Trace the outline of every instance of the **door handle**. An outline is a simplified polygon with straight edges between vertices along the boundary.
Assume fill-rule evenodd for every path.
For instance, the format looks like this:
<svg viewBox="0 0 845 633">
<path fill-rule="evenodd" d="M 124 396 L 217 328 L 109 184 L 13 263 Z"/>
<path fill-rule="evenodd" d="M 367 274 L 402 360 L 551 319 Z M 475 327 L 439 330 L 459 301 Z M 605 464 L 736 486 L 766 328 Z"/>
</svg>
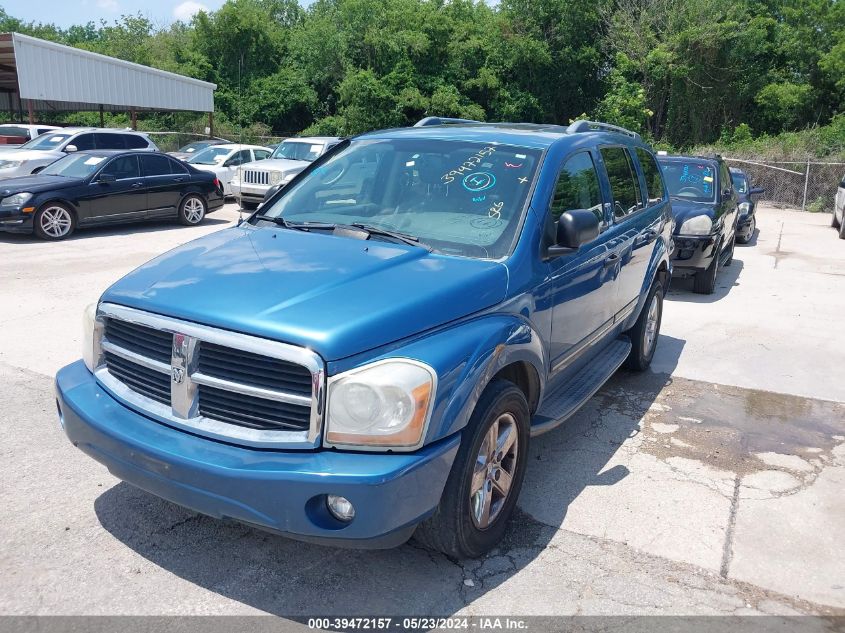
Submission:
<svg viewBox="0 0 845 633">
<path fill-rule="evenodd" d="M 177 177 L 173 179 L 175 180 L 173 181 L 178 182 L 183 182 L 184 180 L 184 178 L 182 177 Z"/>
<path fill-rule="evenodd" d="M 641 246 L 649 244 L 657 238 L 658 232 L 654 230 L 648 230 L 647 232 L 641 235 L 636 239 L 635 243 L 637 246 Z"/>
<path fill-rule="evenodd" d="M 131 184 L 131 188 L 136 189 L 137 189 L 143 186 L 143 183 L 136 183 L 138 182 Z"/>
</svg>

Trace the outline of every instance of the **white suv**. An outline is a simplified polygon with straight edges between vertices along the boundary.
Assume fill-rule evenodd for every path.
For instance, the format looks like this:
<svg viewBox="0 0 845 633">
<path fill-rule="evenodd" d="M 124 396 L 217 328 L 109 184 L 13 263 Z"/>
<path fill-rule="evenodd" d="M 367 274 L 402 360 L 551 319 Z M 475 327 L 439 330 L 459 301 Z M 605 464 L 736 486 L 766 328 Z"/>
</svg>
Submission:
<svg viewBox="0 0 845 633">
<path fill-rule="evenodd" d="M 126 130 L 87 128 L 64 128 L 41 135 L 17 148 L 0 149 L 0 179 L 4 179 L 28 175 L 71 152 L 101 149 L 120 149 L 158 151 L 158 147 L 144 134 Z"/>
</svg>

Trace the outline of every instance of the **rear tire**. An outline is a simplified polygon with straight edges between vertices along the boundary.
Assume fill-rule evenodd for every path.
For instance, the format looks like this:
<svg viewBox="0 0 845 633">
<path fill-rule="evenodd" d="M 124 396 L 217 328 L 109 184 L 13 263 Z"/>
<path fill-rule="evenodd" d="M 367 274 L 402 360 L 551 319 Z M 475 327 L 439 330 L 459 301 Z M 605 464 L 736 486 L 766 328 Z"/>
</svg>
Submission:
<svg viewBox="0 0 845 633">
<path fill-rule="evenodd" d="M 660 280 L 655 280 L 647 296 L 646 301 L 636 322 L 626 333 L 632 342 L 632 348 L 625 362 L 626 367 L 635 371 L 643 371 L 649 368 L 655 352 L 662 320 L 663 298 L 663 289 Z"/>
<path fill-rule="evenodd" d="M 841 228 L 840 227 L 840 222 L 837 220 L 836 213 L 835 209 L 833 210 L 831 221 L 831 227 L 837 229 Z"/>
<path fill-rule="evenodd" d="M 457 559 L 479 557 L 496 546 L 502 538 L 517 501 L 526 469 L 530 431 L 530 416 L 528 404 L 522 391 L 508 380 L 498 379 L 488 385 L 478 402 L 467 426 L 462 433 L 461 443 L 439 504 L 433 515 L 418 526 L 414 538 L 423 545 Z"/>
<path fill-rule="evenodd" d="M 190 194 L 182 200 L 179 209 L 179 220 L 181 224 L 188 226 L 194 226 L 200 224 L 203 220 L 207 212 L 207 205 L 203 197 L 197 194 Z"/>
<path fill-rule="evenodd" d="M 47 240 L 54 241 L 65 239 L 73 233 L 76 225 L 76 218 L 74 213 L 70 208 L 63 204 L 56 202 L 47 202 L 36 213 L 34 219 L 34 231 L 37 237 Z"/>
<path fill-rule="evenodd" d="M 845 222 L 842 222 L 839 228 L 839 238 L 845 240 Z"/>
</svg>

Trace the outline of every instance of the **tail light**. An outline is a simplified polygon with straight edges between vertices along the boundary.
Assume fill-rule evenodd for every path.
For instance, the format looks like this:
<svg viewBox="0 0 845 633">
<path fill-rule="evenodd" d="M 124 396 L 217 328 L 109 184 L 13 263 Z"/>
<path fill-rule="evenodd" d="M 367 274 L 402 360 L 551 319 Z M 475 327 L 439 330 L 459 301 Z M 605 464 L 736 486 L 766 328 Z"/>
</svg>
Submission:
<svg viewBox="0 0 845 633">
<path fill-rule="evenodd" d="M 221 185 L 219 180 L 216 176 L 214 179 L 214 183 L 216 187 L 216 188 L 220 189 L 221 187 Z"/>
</svg>

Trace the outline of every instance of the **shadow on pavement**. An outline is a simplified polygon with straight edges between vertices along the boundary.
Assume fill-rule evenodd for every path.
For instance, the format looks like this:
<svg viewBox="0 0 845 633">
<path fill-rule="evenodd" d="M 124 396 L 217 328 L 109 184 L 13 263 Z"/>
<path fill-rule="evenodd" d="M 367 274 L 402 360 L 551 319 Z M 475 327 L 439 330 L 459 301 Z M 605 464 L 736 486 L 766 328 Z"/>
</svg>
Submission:
<svg viewBox="0 0 845 633">
<path fill-rule="evenodd" d="M 670 285 L 670 290 L 665 298 L 671 301 L 683 301 L 693 303 L 712 303 L 718 301 L 728 295 L 732 288 L 740 284 L 739 278 L 744 266 L 743 260 L 737 258 L 741 251 L 736 251 L 731 265 L 720 269 L 717 275 L 715 292 L 710 295 L 693 293 L 693 278 L 673 278 Z"/>
<path fill-rule="evenodd" d="M 343 550 L 294 541 L 239 524 L 211 519 L 162 500 L 122 482 L 97 497 L 94 509 L 102 526 L 118 540 L 154 564 L 198 586 L 264 612 L 290 617 L 313 615 L 450 615 L 503 583 L 540 555 L 559 529 L 571 503 L 588 486 L 613 486 L 630 474 L 624 465 L 606 466 L 626 440 L 639 432 L 639 421 L 670 380 L 668 374 L 647 372 L 636 374 L 622 370 L 573 417 L 557 429 L 532 440 L 529 450 L 529 465 L 518 508 L 501 546 L 480 560 L 453 561 L 412 541 L 396 549 L 379 551 Z M 680 353 L 684 342 L 661 335 L 659 344 L 665 357 Z M 542 522 L 531 515 L 529 510 L 542 505 Z"/>
</svg>

